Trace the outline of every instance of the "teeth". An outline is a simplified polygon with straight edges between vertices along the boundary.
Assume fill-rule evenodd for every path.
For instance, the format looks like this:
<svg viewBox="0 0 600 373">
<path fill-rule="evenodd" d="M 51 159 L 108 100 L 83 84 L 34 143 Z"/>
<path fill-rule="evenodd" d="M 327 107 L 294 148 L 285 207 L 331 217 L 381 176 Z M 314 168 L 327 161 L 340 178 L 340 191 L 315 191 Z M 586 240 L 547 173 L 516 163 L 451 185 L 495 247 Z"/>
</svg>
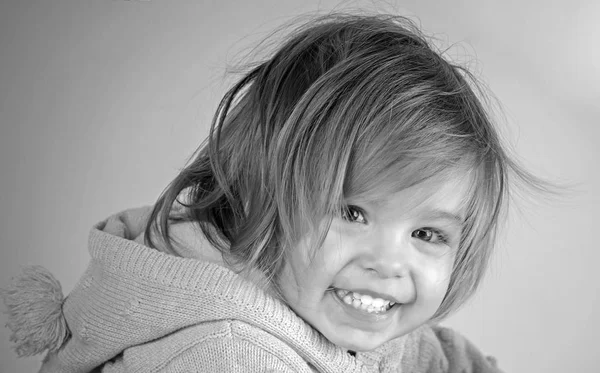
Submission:
<svg viewBox="0 0 600 373">
<path fill-rule="evenodd" d="M 371 304 L 373 307 L 378 308 L 382 307 L 385 302 L 386 301 L 380 298 L 377 298 L 373 300 Z"/>
<path fill-rule="evenodd" d="M 339 289 L 336 290 L 337 295 L 341 298 L 344 298 L 349 292 L 350 291 Z"/>
<path fill-rule="evenodd" d="M 348 291 L 349 290 L 336 289 L 336 293 L 340 299 L 342 299 L 345 303 L 354 307 L 354 308 L 362 310 L 369 313 L 385 312 L 390 308 L 395 305 L 395 303 L 381 298 L 373 298 L 372 296 Z"/>
<path fill-rule="evenodd" d="M 367 295 L 361 295 L 361 302 L 362 302 L 366 304 L 372 304 L 373 300 L 373 298 L 371 296 Z"/>
<path fill-rule="evenodd" d="M 351 294 L 354 299 L 360 299 L 363 304 L 372 305 L 376 308 L 379 308 L 390 303 L 390 302 L 391 301 L 380 298 L 373 298 L 373 297 L 369 295 L 352 292 Z"/>
</svg>

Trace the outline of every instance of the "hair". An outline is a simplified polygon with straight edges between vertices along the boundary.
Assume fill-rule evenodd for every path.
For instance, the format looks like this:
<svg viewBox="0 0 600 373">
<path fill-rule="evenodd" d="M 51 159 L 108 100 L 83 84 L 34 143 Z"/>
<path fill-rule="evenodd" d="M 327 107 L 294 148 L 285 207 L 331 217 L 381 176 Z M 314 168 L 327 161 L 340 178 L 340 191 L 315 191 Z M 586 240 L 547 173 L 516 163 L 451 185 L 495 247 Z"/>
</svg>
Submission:
<svg viewBox="0 0 600 373">
<path fill-rule="evenodd" d="M 187 206 L 187 214 L 177 219 L 197 222 L 207 239 L 222 253 L 225 260 L 262 271 L 272 282 L 285 262 L 286 254 L 309 231 L 315 238 L 315 249 L 322 244 L 334 216 L 340 213 L 348 196 L 382 196 L 436 176 L 466 171 L 474 178 L 466 206 L 466 218 L 447 293 L 434 318 L 439 320 L 464 303 L 480 284 L 493 249 L 497 229 L 507 204 L 509 174 L 526 183 L 535 184 L 536 179 L 515 163 L 505 151 L 486 107 L 485 89 L 467 69 L 446 60 L 410 20 L 399 16 L 380 15 L 332 14 L 316 18 L 294 30 L 270 58 L 257 64 L 224 95 L 214 116 L 208 137 L 197 150 L 194 157 L 162 193 L 155 205 L 146 229 L 146 244 L 154 248 L 153 231 L 173 250 L 168 226 L 176 218 L 170 217 L 175 201 Z"/>
</svg>

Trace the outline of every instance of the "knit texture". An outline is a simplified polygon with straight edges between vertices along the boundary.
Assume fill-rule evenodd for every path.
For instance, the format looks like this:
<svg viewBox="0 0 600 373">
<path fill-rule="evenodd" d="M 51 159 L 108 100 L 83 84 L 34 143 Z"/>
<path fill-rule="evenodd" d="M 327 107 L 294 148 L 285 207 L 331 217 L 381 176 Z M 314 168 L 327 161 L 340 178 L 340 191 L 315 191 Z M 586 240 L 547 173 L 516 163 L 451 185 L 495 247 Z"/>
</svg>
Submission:
<svg viewBox="0 0 600 373">
<path fill-rule="evenodd" d="M 47 354 L 40 372 L 78 373 L 83 372 L 343 372 L 499 372 L 490 361 L 461 336 L 445 328 L 424 326 L 404 336 L 391 341 L 374 350 L 353 356 L 330 342 L 296 315 L 290 308 L 249 281 L 217 262 L 201 260 L 204 255 L 196 253 L 187 257 L 177 256 L 189 249 L 167 254 L 143 245 L 143 231 L 151 207 L 120 212 L 93 227 L 89 237 L 90 264 L 78 283 L 63 303 L 63 311 L 71 336 L 58 350 Z M 201 251 L 207 248 L 208 242 L 199 238 L 194 244 Z M 196 236 L 201 231 L 185 228 Z"/>
<path fill-rule="evenodd" d="M 13 332 L 10 339 L 15 345 L 15 350 L 20 357 L 40 354 L 46 350 L 53 351 L 57 350 L 70 335 L 62 311 L 62 305 L 64 298 L 60 284 L 46 269 L 40 266 L 31 266 L 24 269 L 22 273 L 13 280 L 13 284 L 6 289 L 2 289 L 0 293 L 7 309 L 9 320 L 6 326 Z"/>
</svg>

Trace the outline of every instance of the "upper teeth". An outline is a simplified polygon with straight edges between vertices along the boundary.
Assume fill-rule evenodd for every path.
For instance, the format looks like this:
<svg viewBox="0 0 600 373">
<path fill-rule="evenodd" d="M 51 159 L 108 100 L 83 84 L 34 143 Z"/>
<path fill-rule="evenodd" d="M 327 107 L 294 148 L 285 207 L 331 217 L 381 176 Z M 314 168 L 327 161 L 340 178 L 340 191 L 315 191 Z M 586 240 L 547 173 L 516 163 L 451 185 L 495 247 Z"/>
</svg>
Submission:
<svg viewBox="0 0 600 373">
<path fill-rule="evenodd" d="M 375 298 L 369 295 L 352 292 L 346 290 L 338 289 L 336 292 L 338 296 L 342 299 L 346 300 L 351 298 L 351 302 L 345 302 L 349 304 L 352 303 L 355 307 L 359 307 L 363 309 L 370 309 L 379 310 L 383 308 L 385 309 L 394 305 L 395 303 L 389 300 L 384 299 L 380 298 Z"/>
</svg>

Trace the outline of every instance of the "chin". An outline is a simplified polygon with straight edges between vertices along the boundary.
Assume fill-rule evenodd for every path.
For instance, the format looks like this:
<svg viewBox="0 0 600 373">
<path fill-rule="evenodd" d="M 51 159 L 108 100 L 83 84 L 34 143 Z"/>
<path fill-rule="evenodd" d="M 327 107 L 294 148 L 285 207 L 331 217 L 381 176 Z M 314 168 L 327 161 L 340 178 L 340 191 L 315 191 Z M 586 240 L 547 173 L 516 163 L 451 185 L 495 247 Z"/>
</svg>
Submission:
<svg viewBox="0 0 600 373">
<path fill-rule="evenodd" d="M 337 334 L 331 338 L 327 336 L 324 336 L 332 343 L 342 348 L 358 352 L 367 352 L 377 348 L 389 341 L 398 337 L 391 336 L 387 339 L 380 335 L 374 336 L 369 333 L 359 332 L 355 332 L 350 336 L 342 334 Z"/>
</svg>

